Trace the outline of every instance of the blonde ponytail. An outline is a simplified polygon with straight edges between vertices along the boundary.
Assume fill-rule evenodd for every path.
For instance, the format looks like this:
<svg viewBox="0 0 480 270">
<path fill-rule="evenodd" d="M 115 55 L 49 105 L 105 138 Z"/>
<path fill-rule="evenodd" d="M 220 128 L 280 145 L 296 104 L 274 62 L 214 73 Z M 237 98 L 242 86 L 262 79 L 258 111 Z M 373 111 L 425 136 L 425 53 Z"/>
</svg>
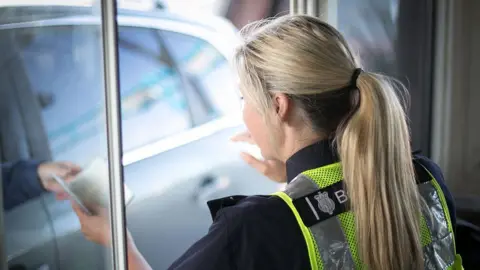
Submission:
<svg viewBox="0 0 480 270">
<path fill-rule="evenodd" d="M 415 182 L 415 176 L 412 161 L 409 132 L 405 113 L 401 103 L 396 95 L 392 84 L 380 75 L 364 72 L 359 75 L 356 83 L 359 93 L 359 106 L 337 133 L 338 150 L 342 164 L 344 177 L 351 201 L 351 206 L 356 218 L 356 227 L 358 246 L 363 263 L 370 269 L 423 269 L 423 253 L 421 248 L 419 214 L 420 208 L 420 199 Z"/>
<path fill-rule="evenodd" d="M 345 40 L 336 29 L 314 17 L 297 15 L 281 17 L 272 21 L 264 21 L 251 24 L 242 31 L 246 41 L 236 53 L 236 61 L 244 94 L 265 114 L 271 105 L 271 92 L 283 93 L 289 96 L 315 132 L 324 137 L 335 137 L 343 170 L 346 187 L 349 193 L 351 206 L 356 219 L 357 242 L 363 263 L 370 269 L 423 269 L 423 255 L 420 236 L 420 196 L 417 191 L 411 153 L 409 132 L 404 108 L 395 92 L 393 83 L 383 76 L 363 71 L 356 80 L 356 89 L 352 89 L 350 80 L 359 63 L 354 57 Z"/>
</svg>

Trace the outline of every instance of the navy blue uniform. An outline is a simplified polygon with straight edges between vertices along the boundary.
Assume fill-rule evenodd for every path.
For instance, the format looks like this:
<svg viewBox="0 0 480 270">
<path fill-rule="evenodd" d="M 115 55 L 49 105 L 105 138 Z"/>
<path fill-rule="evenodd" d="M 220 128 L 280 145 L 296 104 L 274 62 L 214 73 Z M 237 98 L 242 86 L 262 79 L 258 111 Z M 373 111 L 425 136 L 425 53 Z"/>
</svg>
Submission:
<svg viewBox="0 0 480 270">
<path fill-rule="evenodd" d="M 221 270 L 232 269 L 274 269 L 278 270 L 285 269 L 310 269 L 309 259 L 306 244 L 297 222 L 289 207 L 278 196 L 233 196 L 209 202 L 209 206 L 214 221 L 207 235 L 196 243 L 169 268 L 172 269 L 217 269 Z M 286 162 L 288 182 L 302 172 L 337 162 L 338 158 L 331 149 L 329 141 L 322 141 L 305 148 L 296 153 Z M 452 221 L 454 227 L 456 222 L 455 213 L 452 197 L 445 185 L 442 173 L 437 165 L 425 157 L 415 156 L 421 164 L 429 170 L 439 183 L 446 198 Z"/>
<path fill-rule="evenodd" d="M 36 161 L 17 161 L 19 162 L 1 164 L 1 169 L 3 196 L 3 206 L 4 210 L 10 210 L 16 206 L 40 195 L 45 191 L 42 186 L 38 177 L 37 170 L 40 163 Z"/>
</svg>

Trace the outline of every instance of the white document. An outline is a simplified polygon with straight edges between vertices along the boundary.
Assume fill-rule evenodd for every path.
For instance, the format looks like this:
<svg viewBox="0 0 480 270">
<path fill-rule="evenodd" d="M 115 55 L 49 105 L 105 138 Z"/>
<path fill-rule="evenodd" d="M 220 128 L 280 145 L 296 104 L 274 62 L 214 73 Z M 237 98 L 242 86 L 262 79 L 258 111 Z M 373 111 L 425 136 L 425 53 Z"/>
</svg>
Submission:
<svg viewBox="0 0 480 270">
<path fill-rule="evenodd" d="M 87 166 L 71 181 L 67 183 L 57 176 L 53 177 L 65 190 L 83 209 L 87 214 L 95 214 L 95 210 L 99 208 L 108 208 L 109 206 L 110 198 L 108 166 L 107 162 L 102 158 L 95 159 Z M 126 204 L 128 204 L 133 200 L 133 195 L 126 185 L 124 185 L 124 196 Z"/>
</svg>

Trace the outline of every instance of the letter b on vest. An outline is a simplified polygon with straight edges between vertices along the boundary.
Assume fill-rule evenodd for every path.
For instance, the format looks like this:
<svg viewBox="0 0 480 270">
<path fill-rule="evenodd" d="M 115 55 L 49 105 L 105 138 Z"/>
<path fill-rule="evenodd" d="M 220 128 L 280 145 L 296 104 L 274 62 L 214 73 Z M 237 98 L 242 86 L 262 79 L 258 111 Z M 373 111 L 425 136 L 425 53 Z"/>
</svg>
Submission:
<svg viewBox="0 0 480 270">
<path fill-rule="evenodd" d="M 336 197 L 338 202 L 342 204 L 346 202 L 348 199 L 347 195 L 346 195 L 344 190 L 337 190 L 339 191 L 335 191 L 334 193 Z"/>
</svg>

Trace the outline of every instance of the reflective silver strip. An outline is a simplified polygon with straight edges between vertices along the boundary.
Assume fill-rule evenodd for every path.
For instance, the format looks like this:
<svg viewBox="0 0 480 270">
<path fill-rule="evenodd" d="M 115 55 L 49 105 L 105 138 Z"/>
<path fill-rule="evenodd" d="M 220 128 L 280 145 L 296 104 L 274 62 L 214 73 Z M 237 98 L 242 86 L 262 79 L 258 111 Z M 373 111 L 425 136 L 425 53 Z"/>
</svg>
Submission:
<svg viewBox="0 0 480 270">
<path fill-rule="evenodd" d="M 309 198 L 307 197 L 305 197 L 305 199 L 307 202 L 310 208 L 314 214 L 317 220 L 320 220 L 320 218 L 316 210 L 312 204 Z"/>
<path fill-rule="evenodd" d="M 295 199 L 299 198 L 314 192 L 318 190 L 319 188 L 317 184 L 311 179 L 307 176 L 300 174 L 291 181 L 287 186 L 285 190 L 285 192 L 290 198 Z"/>
<path fill-rule="evenodd" d="M 428 270 L 446 269 L 450 266 L 455 262 L 455 254 L 453 244 L 453 234 L 451 233 L 442 239 L 435 240 L 430 244 L 423 248 L 424 254 L 425 269 Z"/>
<path fill-rule="evenodd" d="M 422 213 L 424 216 L 431 235 L 432 243 L 424 247 L 424 251 L 425 269 L 445 269 L 454 263 L 455 259 L 455 255 L 453 233 L 448 231 L 448 225 L 438 192 L 431 181 L 429 182 L 423 183 L 418 186 L 420 193 L 426 204 L 427 209 L 422 206 Z"/>
<path fill-rule="evenodd" d="M 426 222 L 431 234 L 432 240 L 433 242 L 437 239 L 442 239 L 449 234 L 448 226 L 442 205 L 439 197 L 437 191 L 431 182 L 427 182 L 419 185 L 418 187 L 420 193 L 427 205 L 428 209 L 422 209 L 422 212 L 425 218 Z"/>
<path fill-rule="evenodd" d="M 348 242 L 345 237 L 340 221 L 337 216 L 311 226 L 310 229 L 315 240 L 323 262 L 323 269 L 355 269 L 355 265 L 350 250 Z"/>
<path fill-rule="evenodd" d="M 309 228 L 316 243 L 323 265 L 323 269 L 355 269 L 355 264 L 352 258 L 348 242 L 338 217 L 332 217 Z M 286 186 L 285 192 L 290 198 L 294 199 L 299 198 L 317 191 L 319 187 L 314 181 L 307 176 L 300 174 Z M 318 215 L 315 209 L 312 209 L 313 213 Z M 313 207 L 309 201 L 309 205 L 313 208 Z"/>
</svg>

